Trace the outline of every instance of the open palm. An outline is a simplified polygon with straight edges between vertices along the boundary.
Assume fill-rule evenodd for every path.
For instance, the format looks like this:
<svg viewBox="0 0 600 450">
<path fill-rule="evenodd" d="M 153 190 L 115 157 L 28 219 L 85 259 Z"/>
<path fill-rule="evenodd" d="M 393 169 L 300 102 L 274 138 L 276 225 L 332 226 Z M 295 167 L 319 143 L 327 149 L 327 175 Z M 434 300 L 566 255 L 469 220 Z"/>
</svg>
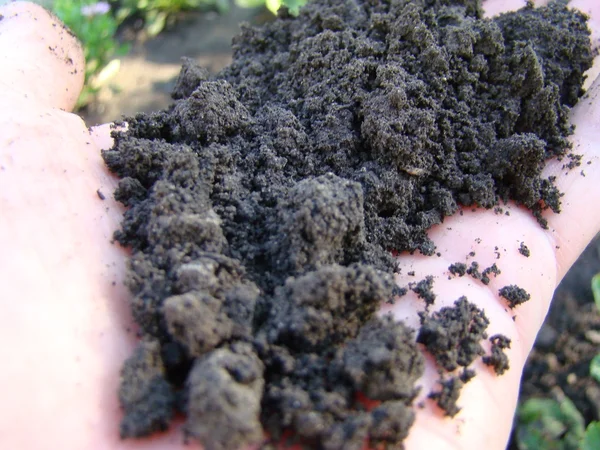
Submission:
<svg viewBox="0 0 600 450">
<path fill-rule="evenodd" d="M 69 113 L 82 85 L 82 52 L 68 32 L 42 9 L 31 4 L 13 3 L 0 9 L 0 249 L 0 360 L 3 366 L 0 375 L 0 449 L 170 449 L 185 448 L 178 429 L 150 439 L 121 442 L 117 434 L 121 415 L 116 396 L 120 367 L 137 341 L 126 303 L 128 295 L 122 283 L 127 252 L 110 240 L 121 219 L 122 209 L 110 196 L 117 182 L 107 173 L 99 150 L 111 146 L 107 126 L 89 131 L 78 117 Z M 522 368 L 547 311 L 554 288 L 591 238 L 600 230 L 600 78 L 571 113 L 577 132 L 572 138 L 577 153 L 583 154 L 585 177 L 577 170 L 565 173 L 560 162 L 549 163 L 545 175 L 557 175 L 557 187 L 565 193 L 561 215 L 548 214 L 549 230 L 543 231 L 528 210 L 509 204 L 510 217 L 487 210 L 466 211 L 449 218 L 428 233 L 441 253 L 441 258 L 402 255 L 402 264 L 416 275 L 397 279 L 401 286 L 430 274 L 435 274 L 436 308 L 452 304 L 462 293 L 485 310 L 491 322 L 489 333 L 501 332 L 513 339 L 509 353 L 511 370 L 498 378 L 485 365 L 475 366 L 478 376 L 464 387 L 459 403 L 463 410 L 452 420 L 445 418 L 432 402 L 426 401 L 406 442 L 407 448 L 504 449 L 516 404 Z M 473 250 L 484 268 L 497 261 L 503 272 L 487 286 L 467 277 L 448 280 L 447 265 L 462 260 Z M 532 300 L 511 311 L 497 295 L 499 287 L 515 283 L 530 292 Z M 422 303 L 408 294 L 391 309 L 395 316 L 416 326 Z M 524 1 L 488 0 L 485 5 L 489 14 L 524 5 Z M 592 15 L 591 27 L 600 16 L 600 4 L 595 0 L 573 1 L 573 5 Z M 438 378 L 434 365 L 429 359 L 421 393 L 426 396 Z M 525 242 L 532 252 L 528 259 L 518 253 L 519 242 Z M 593 29 L 597 41 L 600 26 Z M 103 201 L 96 191 L 107 194 Z"/>
</svg>

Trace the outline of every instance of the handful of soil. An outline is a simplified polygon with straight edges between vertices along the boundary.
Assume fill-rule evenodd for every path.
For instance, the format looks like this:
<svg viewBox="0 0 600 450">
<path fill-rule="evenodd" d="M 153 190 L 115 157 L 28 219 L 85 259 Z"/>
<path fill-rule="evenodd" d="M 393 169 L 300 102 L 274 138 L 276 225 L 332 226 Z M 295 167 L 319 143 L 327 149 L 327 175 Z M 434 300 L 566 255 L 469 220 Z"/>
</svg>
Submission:
<svg viewBox="0 0 600 450">
<path fill-rule="evenodd" d="M 133 295 L 132 310 L 144 339 L 125 365 L 119 395 L 125 414 L 121 427 L 122 437 L 144 436 L 167 428 L 176 411 L 187 415 L 186 434 L 200 440 L 207 450 L 231 449 L 269 437 L 318 449 L 361 449 L 365 443 L 397 446 L 407 435 L 415 417 L 411 406 L 423 368 L 423 357 L 415 342 L 418 333 L 399 322 L 375 316 L 380 305 L 396 295 L 392 275 L 398 264 L 391 251 L 436 251 L 425 232 L 464 205 L 490 208 L 510 198 L 531 209 L 543 226 L 542 209 L 559 210 L 559 193 L 551 180 L 540 177 L 546 159 L 570 156 L 568 111 L 577 101 L 592 58 L 586 17 L 558 2 L 535 10 L 533 6 L 489 20 L 483 18 L 480 0 L 314 0 L 295 18 L 284 11 L 276 21 L 261 28 L 246 27 L 234 41 L 234 62 L 215 78 L 186 60 L 173 93 L 175 103 L 165 111 L 127 118 L 127 132 L 114 132 L 115 147 L 103 153 L 107 166 L 122 179 L 114 196 L 129 208 L 115 239 L 132 250 L 127 283 Z M 462 381 L 474 375 L 466 366 L 483 353 L 479 341 L 486 338 L 487 318 L 462 296 L 455 306 L 427 319 L 420 340 L 444 344 L 454 355 L 444 356 L 437 347 L 436 359 L 464 366 Z M 453 331 L 443 335 L 443 317 L 450 317 Z M 478 317 L 476 330 L 460 324 Z"/>
</svg>

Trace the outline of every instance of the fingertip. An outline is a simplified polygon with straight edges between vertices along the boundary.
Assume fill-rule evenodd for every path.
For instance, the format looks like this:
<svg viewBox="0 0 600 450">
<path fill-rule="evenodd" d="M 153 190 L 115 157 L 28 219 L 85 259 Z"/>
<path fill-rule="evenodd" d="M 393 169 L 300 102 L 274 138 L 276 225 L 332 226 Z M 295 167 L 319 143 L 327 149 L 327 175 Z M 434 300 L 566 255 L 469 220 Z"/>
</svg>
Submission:
<svg viewBox="0 0 600 450">
<path fill-rule="evenodd" d="M 106 124 L 94 126 L 89 129 L 90 135 L 94 143 L 98 149 L 102 150 L 106 150 L 110 149 L 113 145 L 113 139 L 111 136 L 111 132 L 113 124 Z"/>
<path fill-rule="evenodd" d="M 600 59 L 597 59 L 593 68 L 593 72 L 589 73 L 596 75 L 590 85 L 586 92 L 571 111 L 571 121 L 576 127 L 576 133 L 581 134 L 585 132 L 586 136 L 589 134 L 598 137 L 600 130 Z"/>
<path fill-rule="evenodd" d="M 82 48 L 75 36 L 53 15 L 40 6 L 29 2 L 13 2 L 0 7 L 0 65 L 3 69 L 0 73 L 0 84 L 3 88 L 2 94 L 25 99 L 48 106 L 65 110 L 70 110 L 74 107 L 83 85 L 84 77 L 84 57 Z"/>
<path fill-rule="evenodd" d="M 486 17 L 493 17 L 502 13 L 519 9 L 526 5 L 526 0 L 488 0 L 483 3 L 484 12 Z"/>
</svg>

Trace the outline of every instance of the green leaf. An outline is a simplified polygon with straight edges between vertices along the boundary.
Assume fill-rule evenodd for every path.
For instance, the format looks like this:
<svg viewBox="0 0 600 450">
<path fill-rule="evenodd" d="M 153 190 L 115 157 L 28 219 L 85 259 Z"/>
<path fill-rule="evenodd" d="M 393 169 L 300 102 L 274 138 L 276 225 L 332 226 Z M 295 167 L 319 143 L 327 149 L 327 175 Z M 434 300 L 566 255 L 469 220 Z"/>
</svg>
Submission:
<svg viewBox="0 0 600 450">
<path fill-rule="evenodd" d="M 240 7 L 245 8 L 255 8 L 265 4 L 265 0 L 235 0 L 235 4 Z"/>
<path fill-rule="evenodd" d="M 598 310 L 600 311 L 600 274 L 596 274 L 592 279 L 591 286 L 594 298 L 595 303 Z"/>
<path fill-rule="evenodd" d="M 153 20 L 148 21 L 146 28 L 149 36 L 153 37 L 157 35 L 165 28 L 167 17 L 167 13 L 163 12 L 159 12 L 151 19 Z"/>
<path fill-rule="evenodd" d="M 586 430 L 584 439 L 581 445 L 581 450 L 596 450 L 600 449 L 600 422 L 595 421 L 589 424 Z"/>
<path fill-rule="evenodd" d="M 306 4 L 307 0 L 283 0 L 281 3 L 287 7 L 292 15 L 297 16 L 299 13 L 300 8 Z"/>
<path fill-rule="evenodd" d="M 578 450 L 585 433 L 583 417 L 572 402 L 566 397 L 559 402 L 552 399 L 531 399 L 522 404 L 519 408 L 516 434 L 517 440 L 517 445 L 520 450 Z"/>
<path fill-rule="evenodd" d="M 596 381 L 600 383 L 600 354 L 597 354 L 592 360 L 590 364 L 590 374 Z"/>
</svg>

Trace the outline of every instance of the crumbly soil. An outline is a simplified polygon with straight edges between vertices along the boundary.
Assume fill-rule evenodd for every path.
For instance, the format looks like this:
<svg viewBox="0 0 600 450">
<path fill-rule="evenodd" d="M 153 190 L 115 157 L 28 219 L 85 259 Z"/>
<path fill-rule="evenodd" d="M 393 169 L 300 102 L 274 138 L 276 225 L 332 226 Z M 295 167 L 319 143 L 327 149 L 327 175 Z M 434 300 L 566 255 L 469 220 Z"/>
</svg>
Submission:
<svg viewBox="0 0 600 450">
<path fill-rule="evenodd" d="M 467 367 L 484 353 L 480 341 L 487 338 L 485 314 L 462 296 L 453 307 L 423 315 L 420 331 L 375 315 L 380 305 L 398 294 L 392 276 L 402 262 L 392 255 L 405 251 L 436 252 L 425 231 L 464 206 L 496 207 L 500 201 L 511 199 L 529 208 L 543 226 L 542 209 L 560 210 L 559 193 L 551 180 L 539 177 L 545 161 L 551 157 L 570 158 L 568 111 L 582 93 L 583 74 L 592 63 L 589 36 L 584 16 L 559 4 L 483 20 L 479 0 L 369 1 L 316 0 L 297 19 L 283 13 L 277 21 L 259 28 L 246 27 L 234 41 L 233 63 L 214 78 L 187 59 L 173 92 L 174 104 L 164 111 L 127 118 L 128 130 L 114 133 L 115 147 L 103 153 L 107 166 L 122 179 L 114 196 L 129 208 L 115 238 L 132 249 L 127 283 L 133 295 L 132 310 L 144 340 L 123 369 L 120 398 L 125 414 L 120 431 L 123 437 L 141 436 L 165 429 L 175 412 L 186 414 L 186 433 L 210 449 L 233 449 L 244 443 L 262 442 L 265 430 L 275 442 L 282 439 L 316 449 L 359 449 L 366 443 L 399 446 L 414 421 L 413 403 L 424 359 L 414 340 L 425 343 L 445 372 Z M 463 376 L 444 375 L 438 400 L 450 415 L 455 414 L 457 393 L 473 373 L 463 370 Z M 428 304 L 436 300 L 428 279 L 413 286 Z M 495 266 L 475 275 L 481 280 L 498 271 Z"/>
<path fill-rule="evenodd" d="M 514 308 L 518 305 L 524 303 L 530 299 L 530 294 L 523 289 L 518 286 L 514 285 L 503 286 L 499 291 L 499 296 L 507 300 L 508 305 L 511 309 Z"/>
</svg>

